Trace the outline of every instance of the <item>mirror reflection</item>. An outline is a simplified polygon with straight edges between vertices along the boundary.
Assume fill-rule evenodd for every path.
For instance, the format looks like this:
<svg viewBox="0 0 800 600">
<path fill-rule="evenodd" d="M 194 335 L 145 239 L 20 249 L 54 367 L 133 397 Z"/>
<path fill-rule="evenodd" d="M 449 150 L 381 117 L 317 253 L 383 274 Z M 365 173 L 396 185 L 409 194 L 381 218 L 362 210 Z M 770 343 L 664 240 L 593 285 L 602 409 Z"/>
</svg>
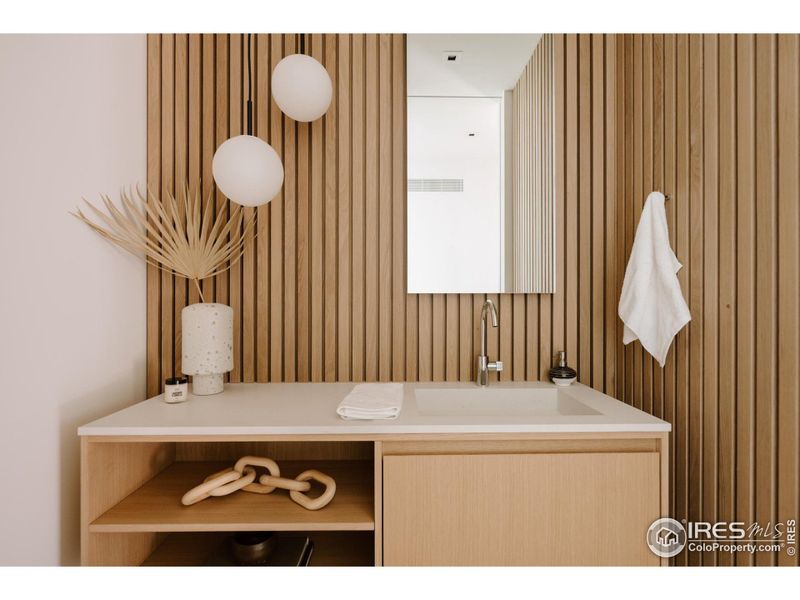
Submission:
<svg viewBox="0 0 800 600">
<path fill-rule="evenodd" d="M 551 293 L 555 291 L 553 77 L 551 36 L 535 34 L 420 34 L 407 36 L 408 196 L 407 200 L 408 244 L 408 293 Z"/>
</svg>

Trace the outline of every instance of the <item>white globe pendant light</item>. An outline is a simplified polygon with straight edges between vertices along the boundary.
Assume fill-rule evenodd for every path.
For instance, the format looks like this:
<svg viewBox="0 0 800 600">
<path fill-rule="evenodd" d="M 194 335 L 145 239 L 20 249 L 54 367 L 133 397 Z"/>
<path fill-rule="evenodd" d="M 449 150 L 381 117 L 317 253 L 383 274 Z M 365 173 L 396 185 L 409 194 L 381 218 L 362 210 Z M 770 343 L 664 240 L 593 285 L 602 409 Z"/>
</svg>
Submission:
<svg viewBox="0 0 800 600">
<path fill-rule="evenodd" d="M 314 121 L 324 115 L 331 103 L 333 90 L 331 78 L 323 65 L 313 58 L 304 54 L 304 35 L 301 34 L 301 53 L 288 56 L 284 58 L 278 63 L 273 71 L 271 81 L 273 98 L 284 114 L 297 121 L 304 122 Z"/>
<path fill-rule="evenodd" d="M 212 161 L 212 174 L 217 186 L 224 195 L 234 202 L 247 207 L 255 207 L 269 202 L 277 195 L 283 185 L 284 171 L 281 159 L 275 150 L 265 141 L 252 135 L 251 41 L 248 33 L 248 89 L 247 112 L 247 134 L 233 137 L 225 141 L 217 148 Z"/>
<path fill-rule="evenodd" d="M 240 135 L 229 139 L 219 146 L 212 159 L 212 174 L 218 187 L 226 197 L 239 204 L 248 207 L 259 206 L 272 200 L 281 189 L 284 178 L 284 171 L 281 160 L 276 151 L 266 141 L 251 135 Z"/>
</svg>

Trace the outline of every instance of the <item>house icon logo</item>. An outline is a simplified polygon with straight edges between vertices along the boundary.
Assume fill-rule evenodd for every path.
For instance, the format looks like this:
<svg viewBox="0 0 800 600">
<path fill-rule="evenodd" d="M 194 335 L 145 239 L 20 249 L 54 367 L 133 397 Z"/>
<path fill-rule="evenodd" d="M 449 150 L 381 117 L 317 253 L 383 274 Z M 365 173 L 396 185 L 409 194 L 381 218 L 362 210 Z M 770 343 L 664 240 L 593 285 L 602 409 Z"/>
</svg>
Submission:
<svg viewBox="0 0 800 600">
<path fill-rule="evenodd" d="M 674 519 L 668 518 L 661 518 L 652 523 L 647 532 L 646 540 L 649 547 L 653 553 L 662 558 L 669 558 L 675 556 L 681 552 L 686 544 L 687 538 L 685 529 L 681 523 Z"/>
<path fill-rule="evenodd" d="M 656 532 L 656 540 L 662 545 L 667 546 L 671 546 L 678 543 L 678 534 L 674 531 L 666 527 L 663 527 Z"/>
</svg>

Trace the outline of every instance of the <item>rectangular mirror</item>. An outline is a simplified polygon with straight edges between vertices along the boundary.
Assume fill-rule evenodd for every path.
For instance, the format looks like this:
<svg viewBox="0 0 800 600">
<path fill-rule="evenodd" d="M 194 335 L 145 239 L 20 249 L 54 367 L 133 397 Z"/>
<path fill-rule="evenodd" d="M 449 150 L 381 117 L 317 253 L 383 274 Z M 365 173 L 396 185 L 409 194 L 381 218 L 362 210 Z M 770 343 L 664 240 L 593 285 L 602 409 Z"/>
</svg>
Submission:
<svg viewBox="0 0 800 600">
<path fill-rule="evenodd" d="M 555 289 L 555 218 L 554 85 L 552 36 L 535 34 L 411 34 L 407 36 L 407 160 L 408 186 L 407 209 L 407 276 L 409 293 L 553 293 Z"/>
</svg>

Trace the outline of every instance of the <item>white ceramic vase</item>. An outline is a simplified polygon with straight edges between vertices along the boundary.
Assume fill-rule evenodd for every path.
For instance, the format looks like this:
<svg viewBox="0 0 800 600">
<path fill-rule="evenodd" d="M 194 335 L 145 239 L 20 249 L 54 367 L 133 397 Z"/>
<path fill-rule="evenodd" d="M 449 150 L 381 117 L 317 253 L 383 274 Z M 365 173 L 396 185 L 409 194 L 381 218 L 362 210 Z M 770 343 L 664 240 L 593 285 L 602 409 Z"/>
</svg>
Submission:
<svg viewBox="0 0 800 600">
<path fill-rule="evenodd" d="M 198 303 L 189 305 L 182 309 L 182 370 L 184 374 L 192 376 L 192 393 L 196 395 L 208 395 L 220 393 L 224 390 L 224 374 L 232 370 L 233 366 L 233 309 L 229 306 L 217 303 Z"/>
</svg>

